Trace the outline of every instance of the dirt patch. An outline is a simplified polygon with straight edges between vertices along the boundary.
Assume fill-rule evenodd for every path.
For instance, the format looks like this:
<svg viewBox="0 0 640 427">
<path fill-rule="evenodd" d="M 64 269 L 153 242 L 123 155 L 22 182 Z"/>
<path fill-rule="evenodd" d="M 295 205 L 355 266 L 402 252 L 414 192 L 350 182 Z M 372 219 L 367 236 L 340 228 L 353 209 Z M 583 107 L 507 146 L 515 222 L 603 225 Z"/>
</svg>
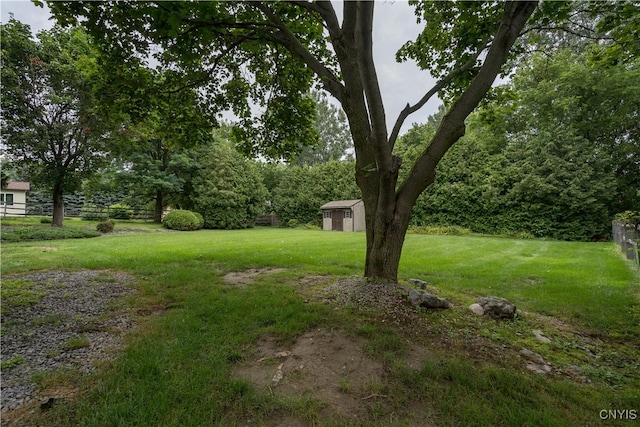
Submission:
<svg viewBox="0 0 640 427">
<path fill-rule="evenodd" d="M 260 340 L 254 353 L 250 356 L 249 361 L 237 369 L 238 376 L 271 393 L 289 397 L 309 397 L 323 404 L 328 415 L 336 414 L 341 417 L 356 420 L 363 418 L 372 402 L 384 396 L 381 391 L 383 387 L 384 369 L 382 363 L 371 358 L 364 354 L 359 344 L 343 332 L 318 329 L 301 334 L 294 343 L 287 345 L 280 345 L 273 337 Z"/>
<path fill-rule="evenodd" d="M 58 251 L 58 248 L 54 247 L 42 246 L 33 246 L 32 249 L 43 252 L 54 252 Z"/>
<path fill-rule="evenodd" d="M 275 274 L 286 270 L 282 268 L 262 268 L 260 269 L 251 269 L 243 271 L 233 272 L 227 273 L 224 277 L 224 284 L 242 287 L 244 287 L 254 282 L 257 277 L 264 274 Z"/>
</svg>

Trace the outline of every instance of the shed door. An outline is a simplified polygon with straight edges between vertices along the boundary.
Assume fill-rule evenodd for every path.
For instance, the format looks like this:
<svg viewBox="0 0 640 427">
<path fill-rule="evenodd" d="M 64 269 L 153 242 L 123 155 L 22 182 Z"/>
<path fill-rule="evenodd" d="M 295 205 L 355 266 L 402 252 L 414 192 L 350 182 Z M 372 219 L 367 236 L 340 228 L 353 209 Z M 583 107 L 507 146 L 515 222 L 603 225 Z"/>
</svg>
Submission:
<svg viewBox="0 0 640 427">
<path fill-rule="evenodd" d="M 343 222 L 344 214 L 342 210 L 333 210 L 332 213 L 332 231 L 343 231 Z"/>
</svg>

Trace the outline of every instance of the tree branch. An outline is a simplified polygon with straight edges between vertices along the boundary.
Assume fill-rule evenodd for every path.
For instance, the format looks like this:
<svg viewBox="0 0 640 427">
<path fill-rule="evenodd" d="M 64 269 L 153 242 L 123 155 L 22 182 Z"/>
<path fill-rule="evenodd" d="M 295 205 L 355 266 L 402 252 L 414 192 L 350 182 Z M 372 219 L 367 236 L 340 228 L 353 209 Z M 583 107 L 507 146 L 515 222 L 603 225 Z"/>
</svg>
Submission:
<svg viewBox="0 0 640 427">
<path fill-rule="evenodd" d="M 360 77 L 362 82 L 367 104 L 370 122 L 372 129 L 373 137 L 371 142 L 376 146 L 375 151 L 377 154 L 379 164 L 378 167 L 383 167 L 382 163 L 387 163 L 384 167 L 390 171 L 391 152 L 384 145 L 387 141 L 386 117 L 374 62 L 372 49 L 373 43 L 372 35 L 373 29 L 373 15 L 375 2 L 362 1 L 358 3 L 358 14 L 356 24 L 356 31 L 357 55 Z"/>
<path fill-rule="evenodd" d="M 481 53 L 487 48 L 488 42 L 487 40 L 468 61 L 461 66 L 453 70 L 444 77 L 425 94 L 417 103 L 412 106 L 408 104 L 406 106 L 401 112 L 395 124 L 389 139 L 390 148 L 393 149 L 402 126 L 407 117 L 412 114 L 421 109 L 431 97 L 437 93 L 456 77 L 469 70 L 474 66 Z"/>
<path fill-rule="evenodd" d="M 443 119 L 428 147 L 424 150 L 400 188 L 397 193 L 397 202 L 405 209 L 409 209 L 423 190 L 435 180 L 435 169 L 438 163 L 450 147 L 464 135 L 465 129 L 464 121 L 486 94 L 495 80 L 507 58 L 509 51 L 520 34 L 530 16 L 536 8 L 537 2 L 532 1 L 526 2 L 513 1 L 505 3 L 501 22 L 481 68 L 471 83 L 449 110 Z"/>
<path fill-rule="evenodd" d="M 249 4 L 256 8 L 260 11 L 274 24 L 278 31 L 275 33 L 269 33 L 265 34 L 270 40 L 284 47 L 308 65 L 321 80 L 325 88 L 329 92 L 340 101 L 342 100 L 344 88 L 339 79 L 310 52 L 302 44 L 298 39 L 265 3 L 261 2 L 252 2 Z"/>
</svg>

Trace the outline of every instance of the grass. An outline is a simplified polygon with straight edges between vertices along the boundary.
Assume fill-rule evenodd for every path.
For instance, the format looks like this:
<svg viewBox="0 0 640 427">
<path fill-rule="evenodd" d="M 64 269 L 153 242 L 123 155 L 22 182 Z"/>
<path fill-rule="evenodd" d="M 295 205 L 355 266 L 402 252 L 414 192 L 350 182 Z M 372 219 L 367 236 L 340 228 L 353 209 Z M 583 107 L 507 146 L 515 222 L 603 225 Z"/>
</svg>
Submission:
<svg viewBox="0 0 640 427">
<path fill-rule="evenodd" d="M 70 351 L 90 346 L 90 340 L 86 336 L 82 335 L 75 337 L 71 338 L 63 343 L 62 346 L 65 351 Z"/>
<path fill-rule="evenodd" d="M 2 306 L 0 312 L 6 313 L 13 309 L 17 309 L 35 304 L 45 295 L 45 291 L 37 289 L 35 282 L 19 279 L 17 280 L 3 280 L 0 294 L 2 302 Z"/>
<path fill-rule="evenodd" d="M 42 220 L 48 220 L 51 218 L 38 216 L 31 216 L 27 217 L 14 217 L 2 218 L 0 223 L 2 227 L 2 232 L 0 238 L 3 242 L 35 241 L 68 239 L 89 238 L 101 236 L 103 234 L 96 229 L 100 221 L 85 221 L 78 218 L 65 218 L 62 227 L 52 227 L 50 222 L 45 224 Z M 136 232 L 152 231 L 161 230 L 161 225 L 137 220 L 118 220 L 119 227 L 115 231 Z"/>
<path fill-rule="evenodd" d="M 364 257 L 364 234 L 264 228 L 250 230 L 155 233 L 151 225 L 147 230 L 80 240 L 54 240 L 46 244 L 56 249 L 43 252 L 40 241 L 2 244 L 3 292 L 12 275 L 31 270 L 64 269 L 123 269 L 139 278 L 140 295 L 135 304 L 166 307 L 163 315 L 149 317 L 131 338 L 122 355 L 89 378 L 72 377 L 83 390 L 76 401 L 52 408 L 40 425 L 148 425 L 171 426 L 240 425 L 253 421 L 258 425 L 286 415 L 317 425 L 414 425 L 426 421 L 435 425 L 594 425 L 600 423 L 598 412 L 603 409 L 640 409 L 640 281 L 638 271 L 608 243 L 571 243 L 531 239 L 525 240 L 469 236 L 407 235 L 400 271 L 401 279 L 418 278 L 428 281 L 432 290 L 454 302 L 454 309 L 427 314 L 429 328 L 412 334 L 414 342 L 430 347 L 430 356 L 417 371 L 398 361 L 410 350 L 407 336 L 370 314 L 336 310 L 320 302 L 308 301 L 291 284 L 308 274 L 338 277 L 362 273 Z M 261 337 L 276 337 L 281 342 L 288 342 L 311 328 L 344 328 L 362 343 L 363 351 L 386 364 L 386 379 L 366 387 L 371 395 L 386 397 L 371 399 L 367 418 L 358 423 L 326 415 L 325 407 L 308 395 L 288 400 L 257 389 L 231 373 Z M 547 377 L 526 372 L 519 361 L 490 351 L 526 347 L 543 355 L 550 363 L 563 369 L 576 364 L 589 383 L 580 383 L 558 375 Z M 499 323 L 471 315 L 465 308 L 479 296 L 498 295 L 514 301 L 521 312 L 516 322 Z M 282 267 L 285 271 L 264 276 L 247 289 L 223 285 L 224 273 L 262 267 Z M 553 343 L 541 344 L 531 332 L 540 328 Z M 345 393 L 358 388 L 343 378 L 338 387 Z M 478 341 L 485 347 L 469 346 Z"/>
<path fill-rule="evenodd" d="M 3 370 L 9 369 L 24 363 L 24 358 L 19 354 L 16 355 L 6 360 L 7 361 L 3 360 L 0 365 L 0 369 Z"/>
</svg>

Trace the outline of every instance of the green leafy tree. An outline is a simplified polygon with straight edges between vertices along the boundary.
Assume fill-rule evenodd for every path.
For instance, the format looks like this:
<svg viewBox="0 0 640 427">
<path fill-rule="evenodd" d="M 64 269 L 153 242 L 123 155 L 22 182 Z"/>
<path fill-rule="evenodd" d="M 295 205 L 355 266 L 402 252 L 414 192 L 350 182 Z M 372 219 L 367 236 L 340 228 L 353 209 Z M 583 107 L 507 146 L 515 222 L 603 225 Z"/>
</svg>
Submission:
<svg viewBox="0 0 640 427">
<path fill-rule="evenodd" d="M 317 106 L 317 115 L 314 126 L 319 135 L 318 145 L 310 146 L 301 145 L 299 153 L 295 155 L 293 164 L 300 165 L 306 164 L 310 166 L 319 163 L 325 163 L 332 160 L 338 161 L 352 156 L 347 152 L 353 145 L 346 117 L 343 111 L 336 106 L 329 103 L 324 93 L 314 91 L 311 95 Z"/>
<path fill-rule="evenodd" d="M 117 118 L 121 124 L 118 143 L 112 147 L 112 152 L 125 167 L 117 175 L 117 181 L 122 188 L 127 188 L 131 199 L 136 204 L 146 204 L 151 201 L 154 207 L 154 222 L 160 223 L 164 209 L 184 191 L 189 170 L 194 166 L 185 152 L 193 147 L 211 141 L 211 132 L 218 122 L 202 106 L 194 89 L 180 86 L 170 71 L 160 72 L 139 65 L 124 67 L 116 63 L 109 64 L 97 90 L 101 109 L 106 114 Z"/>
<path fill-rule="evenodd" d="M 272 191 L 272 209 L 280 218 L 282 223 L 286 223 L 290 220 L 296 220 L 302 224 L 310 223 L 316 225 L 321 225 L 321 215 L 320 206 L 332 200 L 348 200 L 361 198 L 360 191 L 353 179 L 354 161 L 339 162 L 335 160 L 311 166 L 290 166 L 282 169 L 275 187 Z"/>
<path fill-rule="evenodd" d="M 64 194 L 78 189 L 83 179 L 96 171 L 105 161 L 110 129 L 107 122 L 96 112 L 92 79 L 95 75 L 97 52 L 91 48 L 85 32 L 80 28 L 65 30 L 57 26 L 51 30 L 40 32 L 34 41 L 29 27 L 12 18 L 2 28 L 2 136 L 8 158 L 17 165 L 26 167 L 33 185 L 47 188 L 53 199 L 53 226 L 62 226 L 64 213 Z"/>
<path fill-rule="evenodd" d="M 529 231 L 535 235 L 570 240 L 584 240 L 597 236 L 607 235 L 610 228 L 607 205 L 615 191 L 615 182 L 612 175 L 606 173 L 599 161 L 593 158 L 594 150 L 587 149 L 589 142 L 569 129 L 550 125 L 538 130 L 534 135 L 522 133 L 515 137 L 507 149 L 506 155 L 509 163 L 504 173 L 509 181 L 508 191 L 504 198 L 512 222 L 522 229 Z"/>
<path fill-rule="evenodd" d="M 635 191 L 640 185 L 640 130 L 637 124 L 640 111 L 640 60 L 604 66 L 591 60 L 593 49 L 600 49 L 599 45 L 591 45 L 581 55 L 565 49 L 550 57 L 541 55 L 534 56 L 527 67 L 523 67 L 513 78 L 513 89 L 517 97 L 512 103 L 515 114 L 510 115 L 506 121 L 507 131 L 512 134 L 531 134 L 543 125 L 547 129 L 560 128 L 571 131 L 572 135 L 583 139 L 584 144 L 580 151 L 590 154 L 591 158 L 586 164 L 604 170 L 615 178 L 616 188 L 606 195 L 616 196 L 608 203 L 610 216 L 628 209 L 637 209 L 639 201 Z"/>
<path fill-rule="evenodd" d="M 414 105 L 408 104 L 389 132 L 373 56 L 373 22 L 375 2 L 357 1 L 344 3 L 340 19 L 329 1 L 309 2 L 196 2 L 162 3 L 132 2 L 102 3 L 101 2 L 49 2 L 54 15 L 63 20 L 73 15 L 82 17 L 87 28 L 100 35 L 107 49 L 131 52 L 131 56 L 146 57 L 152 48 L 162 46 L 160 58 L 186 74 L 191 80 L 203 83 L 218 106 L 231 106 L 242 122 L 236 136 L 242 137 L 244 150 L 249 153 L 261 152 L 268 156 L 292 155 L 301 143 L 311 141 L 317 136 L 313 130 L 313 102 L 306 96 L 314 79 L 341 104 L 349 122 L 356 160 L 355 176 L 365 204 L 366 230 L 366 249 L 365 276 L 396 280 L 401 252 L 412 209 L 420 194 L 434 181 L 436 167 L 445 154 L 465 133 L 465 120 L 484 98 L 503 68 L 517 39 L 531 24 L 565 18 L 571 5 L 557 2 L 415 2 L 417 17 L 426 25 L 416 41 L 406 44 L 399 53 L 399 60 L 411 59 L 439 80 Z M 402 125 L 410 115 L 420 110 L 435 93 L 447 99 L 447 111 L 431 140 L 417 158 L 404 179 L 399 181 L 401 160 L 392 153 Z M 250 100 L 264 107 L 258 120 L 251 120 Z"/>
<path fill-rule="evenodd" d="M 452 224 L 465 226 L 480 232 L 516 233 L 523 231 L 533 235 L 575 240 L 598 238 L 608 235 L 611 217 L 617 212 L 637 206 L 637 192 L 640 166 L 636 117 L 640 108 L 639 102 L 637 66 L 633 61 L 605 67 L 593 65 L 590 46 L 586 47 L 580 55 L 569 49 L 550 55 L 535 55 L 529 58 L 513 76 L 513 83 L 502 89 L 500 98 L 487 104 L 469 119 L 467 133 L 439 164 L 437 181 L 416 201 L 413 221 L 417 224 Z M 403 136 L 400 147 L 407 146 L 407 151 L 424 138 L 415 136 L 434 128 L 420 125 Z"/>
<path fill-rule="evenodd" d="M 266 206 L 267 191 L 262 182 L 258 167 L 251 161 L 245 159 L 225 140 L 217 138 L 212 144 L 192 150 L 192 155 L 198 159 L 198 168 L 191 180 L 192 184 L 192 191 L 189 198 L 184 200 L 183 206 L 199 213 L 204 217 L 204 228 L 223 229 L 238 229 L 252 227 L 258 215 L 264 213 Z"/>
</svg>

